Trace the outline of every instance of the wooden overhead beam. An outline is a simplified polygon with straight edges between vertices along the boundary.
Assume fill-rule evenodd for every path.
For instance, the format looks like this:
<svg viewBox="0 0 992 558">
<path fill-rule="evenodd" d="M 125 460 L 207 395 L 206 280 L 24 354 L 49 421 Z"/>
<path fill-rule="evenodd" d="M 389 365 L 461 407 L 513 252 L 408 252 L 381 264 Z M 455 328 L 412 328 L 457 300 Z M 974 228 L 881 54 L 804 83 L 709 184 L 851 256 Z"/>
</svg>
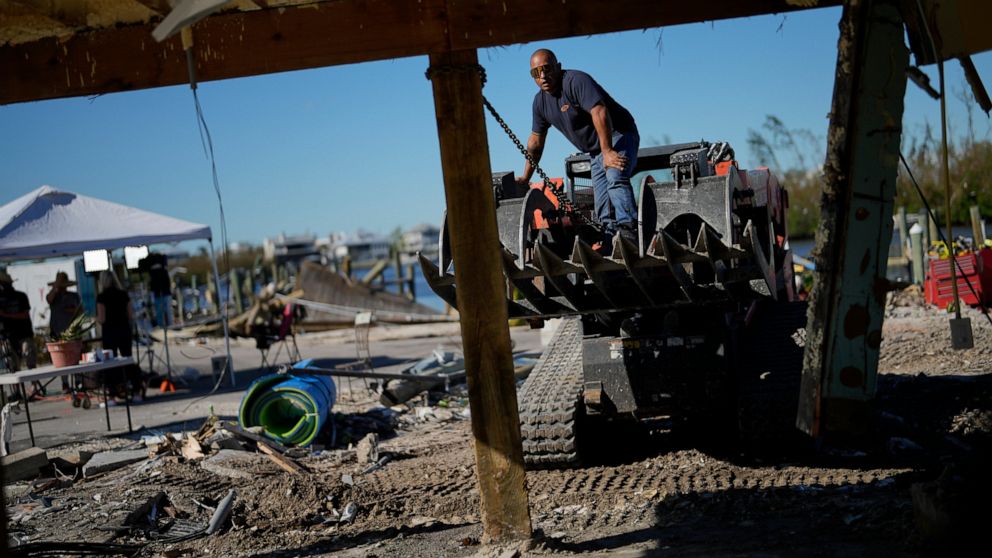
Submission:
<svg viewBox="0 0 992 558">
<path fill-rule="evenodd" d="M 509 0 L 466 2 L 454 0 L 340 0 L 287 8 L 213 14 L 194 26 L 197 73 L 199 82 L 270 73 L 558 38 L 798 10 L 798 0 L 712 0 L 706 3 L 653 0 Z M 114 92 L 179 84 L 187 82 L 186 64 L 178 36 L 157 44 L 150 35 L 155 23 L 82 31 L 67 39 L 48 38 L 21 44 L 0 46 L 0 104 Z M 819 0 L 817 7 L 838 5 L 841 0 Z"/>
<path fill-rule="evenodd" d="M 55 20 L 69 26 L 80 26 L 86 24 L 88 8 L 88 0 L 13 0 L 13 3 L 30 9 L 36 13 Z"/>
<path fill-rule="evenodd" d="M 172 0 L 133 0 L 143 5 L 153 11 L 164 16 L 168 14 L 172 7 Z"/>
<path fill-rule="evenodd" d="M 934 64 L 938 61 L 934 56 L 934 50 L 941 60 L 949 60 L 982 52 L 992 50 L 992 36 L 987 31 L 987 23 L 992 16 L 992 4 L 986 0 L 901 0 L 901 10 L 906 21 L 910 46 L 918 65 Z"/>
</svg>

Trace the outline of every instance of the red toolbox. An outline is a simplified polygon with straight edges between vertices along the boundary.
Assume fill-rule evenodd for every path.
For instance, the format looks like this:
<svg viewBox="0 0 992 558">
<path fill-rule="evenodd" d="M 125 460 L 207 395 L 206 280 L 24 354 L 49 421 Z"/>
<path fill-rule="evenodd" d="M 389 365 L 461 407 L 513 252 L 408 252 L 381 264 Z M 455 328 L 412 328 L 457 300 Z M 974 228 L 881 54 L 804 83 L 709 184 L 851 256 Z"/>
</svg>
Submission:
<svg viewBox="0 0 992 558">
<path fill-rule="evenodd" d="M 976 252 L 956 256 L 958 266 L 955 270 L 959 298 L 964 305 L 977 306 L 981 303 L 987 306 L 992 302 L 992 249 L 984 248 Z M 953 292 L 951 280 L 951 259 L 930 259 L 925 285 L 925 296 L 928 303 L 944 308 L 953 300 Z"/>
</svg>

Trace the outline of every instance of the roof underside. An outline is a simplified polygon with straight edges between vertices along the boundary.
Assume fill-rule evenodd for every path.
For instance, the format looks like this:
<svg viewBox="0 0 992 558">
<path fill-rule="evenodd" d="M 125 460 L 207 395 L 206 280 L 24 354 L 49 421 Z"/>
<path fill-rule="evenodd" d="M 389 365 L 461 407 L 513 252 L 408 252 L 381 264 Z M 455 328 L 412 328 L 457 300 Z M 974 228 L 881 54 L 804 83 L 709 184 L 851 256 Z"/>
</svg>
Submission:
<svg viewBox="0 0 992 558">
<path fill-rule="evenodd" d="M 234 0 L 193 26 L 196 73 L 198 82 L 334 65 L 577 36 L 783 12 L 841 4 L 841 0 L 712 0 L 706 3 L 669 0 Z M 178 35 L 157 44 L 150 33 L 171 9 L 169 0 L 0 0 L 0 100 L 0 104 L 122 91 L 187 83 L 186 58 Z"/>
</svg>

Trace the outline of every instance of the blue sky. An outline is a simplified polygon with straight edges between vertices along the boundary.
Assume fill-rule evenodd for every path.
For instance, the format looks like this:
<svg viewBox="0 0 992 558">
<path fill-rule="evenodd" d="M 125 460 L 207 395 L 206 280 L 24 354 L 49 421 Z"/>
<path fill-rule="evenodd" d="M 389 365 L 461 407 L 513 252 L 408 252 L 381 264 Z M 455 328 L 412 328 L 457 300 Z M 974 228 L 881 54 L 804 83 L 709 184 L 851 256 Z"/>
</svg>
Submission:
<svg viewBox="0 0 992 558">
<path fill-rule="evenodd" d="M 321 235 L 360 228 L 383 233 L 422 222 L 438 222 L 445 207 L 431 88 L 424 75 L 426 56 L 204 83 L 198 92 L 213 139 L 230 241 L 260 242 L 265 236 L 309 232 Z M 586 70 L 635 115 L 644 145 L 702 139 L 731 141 L 745 167 L 768 163 L 754 160 L 746 144 L 748 129 L 760 129 L 766 115 L 777 115 L 789 128 L 809 130 L 822 139 L 827 129 L 834 75 L 839 7 L 796 13 L 509 46 L 478 51 L 490 78 L 484 92 L 519 137 L 529 134 L 531 100 L 536 88 L 527 74 L 530 53 L 540 45 L 554 49 L 565 67 Z M 44 184 L 211 225 L 219 238 L 219 216 L 209 165 L 200 143 L 191 92 L 184 86 L 0 107 L 0 204 Z M 917 135 L 925 122 L 939 125 L 939 104 L 908 84 L 904 129 Z M 495 122 L 487 116 L 492 170 L 521 172 L 523 160 Z M 551 131 L 542 165 L 553 176 L 562 175 L 561 159 L 574 150 L 558 132 Z M 950 98 L 952 133 L 960 136 L 965 131 L 963 106 L 953 94 Z M 958 63 L 947 64 L 947 84 L 952 94 L 965 85 Z M 973 57 L 983 79 L 992 87 L 992 53 Z M 976 136 L 987 139 L 990 129 L 985 115 L 975 108 Z M 925 68 L 936 87 L 936 67 Z"/>
</svg>

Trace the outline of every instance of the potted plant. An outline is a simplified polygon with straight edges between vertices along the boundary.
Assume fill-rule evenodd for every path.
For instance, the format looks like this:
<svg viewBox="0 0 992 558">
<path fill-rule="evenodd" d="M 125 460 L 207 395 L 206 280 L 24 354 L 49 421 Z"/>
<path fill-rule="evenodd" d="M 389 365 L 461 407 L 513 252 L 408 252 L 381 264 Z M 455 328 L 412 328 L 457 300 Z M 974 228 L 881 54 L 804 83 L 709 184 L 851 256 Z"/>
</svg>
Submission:
<svg viewBox="0 0 992 558">
<path fill-rule="evenodd" d="M 51 341 L 45 344 L 55 367 L 62 367 L 75 365 L 79 363 L 82 352 L 82 336 L 94 326 L 93 320 L 80 311 L 69 324 L 66 329 L 57 335 L 52 336 Z"/>
</svg>

